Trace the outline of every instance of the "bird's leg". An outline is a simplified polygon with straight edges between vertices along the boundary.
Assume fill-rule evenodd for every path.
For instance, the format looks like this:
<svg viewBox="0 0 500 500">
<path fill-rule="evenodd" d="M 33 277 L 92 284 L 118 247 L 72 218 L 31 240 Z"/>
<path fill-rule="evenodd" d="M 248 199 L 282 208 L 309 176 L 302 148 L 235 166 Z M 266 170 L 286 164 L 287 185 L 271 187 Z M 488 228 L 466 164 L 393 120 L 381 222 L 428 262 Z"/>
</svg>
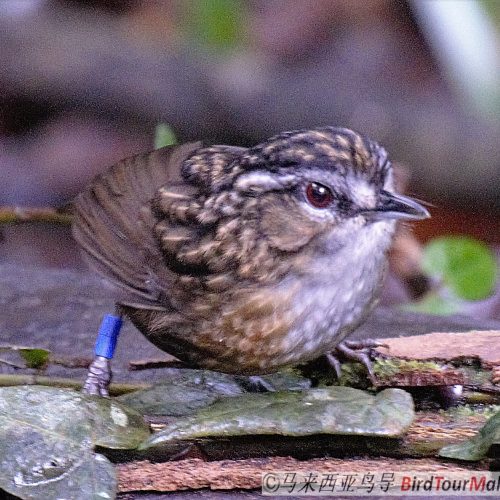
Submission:
<svg viewBox="0 0 500 500">
<path fill-rule="evenodd" d="M 347 340 L 337 345 L 335 350 L 325 355 L 328 362 L 335 372 L 338 379 L 340 378 L 341 372 L 341 364 L 338 358 L 339 354 L 343 359 L 360 362 L 366 369 L 369 377 L 372 383 L 375 384 L 375 378 L 370 357 L 373 355 L 373 348 L 378 347 L 388 347 L 388 345 L 382 342 L 371 339 L 365 339 L 361 340 Z"/>
<path fill-rule="evenodd" d="M 122 319 L 120 315 L 104 315 L 99 331 L 95 346 L 95 357 L 89 368 L 86 380 L 83 387 L 82 392 L 92 395 L 97 395 L 105 397 L 109 396 L 108 390 L 112 376 L 110 360 L 112 359 L 122 324 Z"/>
<path fill-rule="evenodd" d="M 87 373 L 87 377 L 83 386 L 82 391 L 83 393 L 91 395 L 96 395 L 104 397 L 108 397 L 109 395 L 108 388 L 110 384 L 112 376 L 110 363 L 109 359 L 102 356 L 95 356 L 94 359 L 90 365 Z"/>
</svg>

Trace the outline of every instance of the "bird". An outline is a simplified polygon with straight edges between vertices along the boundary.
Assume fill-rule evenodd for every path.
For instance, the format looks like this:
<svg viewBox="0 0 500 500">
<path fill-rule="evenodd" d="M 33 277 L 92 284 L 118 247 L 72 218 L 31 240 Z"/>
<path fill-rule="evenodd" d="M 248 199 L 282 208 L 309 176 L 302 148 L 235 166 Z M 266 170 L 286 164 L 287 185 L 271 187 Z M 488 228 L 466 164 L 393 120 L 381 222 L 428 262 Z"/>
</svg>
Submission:
<svg viewBox="0 0 500 500">
<path fill-rule="evenodd" d="M 128 318 L 150 342 L 190 366 L 240 375 L 257 376 L 313 360 L 324 355 L 335 365 L 338 352 L 350 353 L 370 368 L 365 355 L 354 352 L 359 346 L 347 339 L 374 307 L 387 267 L 387 254 L 393 238 L 397 220 L 421 220 L 431 215 L 417 200 L 395 192 L 392 165 L 385 149 L 376 142 L 348 128 L 325 126 L 280 133 L 252 147 L 209 145 L 198 142 L 166 147 L 125 159 L 98 176 L 74 199 L 73 235 L 92 268 L 117 286 L 116 307 L 120 315 Z M 112 372 L 105 360 L 96 359 L 89 372 L 84 391 L 106 396 Z"/>
</svg>

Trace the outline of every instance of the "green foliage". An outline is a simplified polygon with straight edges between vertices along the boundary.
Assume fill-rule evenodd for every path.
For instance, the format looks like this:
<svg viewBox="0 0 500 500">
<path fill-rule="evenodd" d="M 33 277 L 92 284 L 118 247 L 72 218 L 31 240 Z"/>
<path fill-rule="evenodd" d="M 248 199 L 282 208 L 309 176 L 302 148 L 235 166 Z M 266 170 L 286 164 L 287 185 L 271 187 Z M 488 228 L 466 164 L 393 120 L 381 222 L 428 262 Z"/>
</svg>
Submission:
<svg viewBox="0 0 500 500">
<path fill-rule="evenodd" d="M 495 257 L 488 247 L 483 243 L 472 238 L 463 236 L 448 236 L 432 240 L 425 248 L 422 265 L 425 272 L 432 276 L 438 276 L 445 286 L 449 287 L 457 297 L 467 300 L 480 300 L 486 298 L 493 292 L 495 284 L 497 271 Z"/>
<path fill-rule="evenodd" d="M 422 269 L 426 274 L 439 280 L 442 286 L 438 289 L 430 291 L 420 301 L 403 306 L 407 310 L 429 314 L 446 315 L 458 313 L 463 307 L 465 301 L 481 300 L 487 298 L 494 291 L 497 274 L 497 266 L 495 257 L 491 250 L 482 242 L 466 236 L 447 236 L 434 239 L 425 247 L 422 262 Z"/>
<path fill-rule="evenodd" d="M 167 146 L 169 146 L 177 144 L 177 140 L 175 135 L 173 131 L 170 126 L 165 123 L 160 123 L 156 126 L 155 133 L 154 144 L 154 148 L 157 149 Z"/>
<path fill-rule="evenodd" d="M 232 49 L 238 46 L 242 42 L 245 24 L 244 3 L 240 0 L 213 0 L 207 1 L 191 0 L 185 4 L 189 21 L 188 27 L 193 37 L 201 43 L 202 45 L 215 50 L 223 50 Z"/>
</svg>

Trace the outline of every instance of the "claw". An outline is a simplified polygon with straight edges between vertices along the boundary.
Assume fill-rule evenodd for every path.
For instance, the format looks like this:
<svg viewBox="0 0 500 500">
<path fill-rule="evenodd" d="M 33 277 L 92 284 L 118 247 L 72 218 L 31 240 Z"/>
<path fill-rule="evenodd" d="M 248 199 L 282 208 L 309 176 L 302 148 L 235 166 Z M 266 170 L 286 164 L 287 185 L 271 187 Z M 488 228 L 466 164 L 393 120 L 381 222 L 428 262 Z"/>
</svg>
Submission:
<svg viewBox="0 0 500 500">
<path fill-rule="evenodd" d="M 347 340 L 337 345 L 334 352 L 340 354 L 343 358 L 361 363 L 367 370 L 369 378 L 373 385 L 376 385 L 376 381 L 370 356 L 374 347 L 390 347 L 386 344 L 372 339 L 364 339 L 362 340 Z M 331 353 L 327 353 L 325 357 L 334 370 L 338 378 L 340 378 L 341 368 L 340 362 L 335 354 Z"/>
<path fill-rule="evenodd" d="M 375 379 L 374 375 L 371 361 L 368 354 L 362 350 L 357 351 L 354 349 L 346 345 L 346 343 L 340 343 L 335 349 L 342 354 L 345 358 L 353 361 L 357 361 L 363 365 L 366 369 L 368 373 L 370 379 L 373 384 L 375 383 Z M 366 349 L 365 347 L 361 349 Z"/>
<path fill-rule="evenodd" d="M 329 364 L 333 369 L 336 375 L 337 379 L 340 379 L 341 375 L 341 364 L 337 357 L 331 353 L 326 353 L 325 356 Z"/>
</svg>

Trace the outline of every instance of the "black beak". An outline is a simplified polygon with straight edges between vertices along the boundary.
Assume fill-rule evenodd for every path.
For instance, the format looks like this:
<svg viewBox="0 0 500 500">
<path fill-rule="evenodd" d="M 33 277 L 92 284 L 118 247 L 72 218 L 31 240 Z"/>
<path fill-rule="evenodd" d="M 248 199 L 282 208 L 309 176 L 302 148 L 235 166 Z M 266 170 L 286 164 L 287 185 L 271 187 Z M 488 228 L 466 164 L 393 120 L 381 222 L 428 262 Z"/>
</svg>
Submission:
<svg viewBox="0 0 500 500">
<path fill-rule="evenodd" d="M 372 220 L 394 219 L 413 220 L 422 220 L 430 217 L 428 210 L 411 198 L 398 194 L 390 193 L 383 190 L 379 196 L 377 206 L 373 209 L 360 212 Z"/>
</svg>

